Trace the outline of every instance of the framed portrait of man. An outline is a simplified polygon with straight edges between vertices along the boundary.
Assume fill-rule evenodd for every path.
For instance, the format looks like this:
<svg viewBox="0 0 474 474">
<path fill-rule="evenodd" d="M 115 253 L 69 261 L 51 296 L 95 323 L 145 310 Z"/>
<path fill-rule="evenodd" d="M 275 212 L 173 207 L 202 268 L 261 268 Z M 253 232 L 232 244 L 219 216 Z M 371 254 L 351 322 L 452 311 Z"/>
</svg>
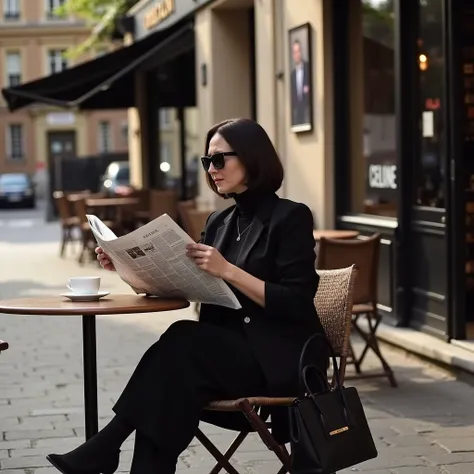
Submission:
<svg viewBox="0 0 474 474">
<path fill-rule="evenodd" d="M 313 92 L 312 69 L 312 43 L 311 25 L 307 23 L 289 30 L 290 66 L 290 88 L 291 130 L 294 132 L 307 132 L 313 130 Z"/>
</svg>

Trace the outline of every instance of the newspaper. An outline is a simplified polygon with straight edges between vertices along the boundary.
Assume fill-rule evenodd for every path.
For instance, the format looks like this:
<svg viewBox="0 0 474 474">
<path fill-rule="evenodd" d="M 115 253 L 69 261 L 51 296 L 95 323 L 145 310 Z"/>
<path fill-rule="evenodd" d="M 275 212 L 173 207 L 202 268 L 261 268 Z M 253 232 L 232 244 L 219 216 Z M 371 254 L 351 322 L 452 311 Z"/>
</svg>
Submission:
<svg viewBox="0 0 474 474">
<path fill-rule="evenodd" d="M 198 267 L 191 259 L 186 256 L 186 244 L 194 242 L 172 218 L 165 214 L 125 236 L 118 237 L 96 215 L 86 215 L 90 226 L 97 242 L 110 257 L 119 275 L 137 294 L 144 293 L 160 297 L 175 298 L 183 298 L 189 301 L 218 305 L 235 309 L 240 309 L 241 305 L 232 291 L 224 281 L 207 273 Z"/>
</svg>

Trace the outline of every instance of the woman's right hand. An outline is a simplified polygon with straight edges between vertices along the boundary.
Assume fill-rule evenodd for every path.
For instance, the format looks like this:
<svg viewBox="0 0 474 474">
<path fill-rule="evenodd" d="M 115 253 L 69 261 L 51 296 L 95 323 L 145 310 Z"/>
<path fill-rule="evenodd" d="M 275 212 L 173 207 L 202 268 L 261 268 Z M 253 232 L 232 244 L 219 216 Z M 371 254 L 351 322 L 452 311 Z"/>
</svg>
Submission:
<svg viewBox="0 0 474 474">
<path fill-rule="evenodd" d="M 116 271 L 114 264 L 111 261 L 109 256 L 105 253 L 101 247 L 96 247 L 95 252 L 97 255 L 97 259 L 102 267 L 103 268 L 110 271 Z"/>
</svg>

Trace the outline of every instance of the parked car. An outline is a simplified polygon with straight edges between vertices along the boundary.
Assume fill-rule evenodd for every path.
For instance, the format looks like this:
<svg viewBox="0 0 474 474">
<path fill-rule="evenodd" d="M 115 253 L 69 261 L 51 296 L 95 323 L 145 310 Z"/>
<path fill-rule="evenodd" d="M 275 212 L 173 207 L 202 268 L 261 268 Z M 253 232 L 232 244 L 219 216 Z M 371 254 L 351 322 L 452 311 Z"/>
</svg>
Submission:
<svg viewBox="0 0 474 474">
<path fill-rule="evenodd" d="M 21 205 L 30 208 L 34 208 L 36 204 L 35 186 L 30 176 L 25 173 L 5 173 L 0 175 L 0 204 Z"/>
<path fill-rule="evenodd" d="M 117 161 L 109 164 L 104 174 L 101 178 L 101 186 L 100 184 L 101 191 L 109 195 L 128 195 L 134 190 L 130 185 L 130 174 L 129 163 L 126 161 Z"/>
</svg>

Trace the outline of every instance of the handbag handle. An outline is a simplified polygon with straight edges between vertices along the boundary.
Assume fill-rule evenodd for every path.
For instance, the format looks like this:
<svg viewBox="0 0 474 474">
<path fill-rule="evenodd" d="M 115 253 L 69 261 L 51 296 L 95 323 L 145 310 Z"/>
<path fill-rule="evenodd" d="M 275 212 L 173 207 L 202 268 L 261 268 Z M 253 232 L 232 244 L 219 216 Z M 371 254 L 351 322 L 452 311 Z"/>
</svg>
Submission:
<svg viewBox="0 0 474 474">
<path fill-rule="evenodd" d="M 320 407 L 315 395 L 312 391 L 309 385 L 307 376 L 307 372 L 312 369 L 316 370 L 317 377 L 321 383 L 322 387 L 326 388 L 327 391 L 331 391 L 331 388 L 327 379 L 324 375 L 320 368 L 314 365 L 306 365 L 302 371 L 302 377 L 303 383 L 308 393 L 308 397 L 312 400 L 320 414 L 321 418 L 321 422 L 325 425 L 327 425 L 326 418 L 324 412 Z M 347 425 L 352 426 L 354 425 L 352 417 L 344 391 L 345 390 L 337 389 L 337 393 L 340 395 L 342 403 L 343 415 Z M 336 393 L 336 389 L 334 389 L 333 393 Z"/>
<path fill-rule="evenodd" d="M 307 365 L 303 368 L 301 376 L 303 384 L 309 394 L 313 392 L 310 387 L 308 381 L 307 372 L 310 370 L 314 370 L 320 383 L 322 388 L 328 391 L 331 389 L 327 378 L 321 370 L 321 369 L 314 365 Z"/>
<path fill-rule="evenodd" d="M 299 362 L 299 375 L 300 383 L 303 382 L 302 387 L 304 383 L 305 383 L 302 378 L 304 367 L 303 368 L 305 354 L 308 349 L 308 347 L 313 340 L 317 338 L 320 338 L 324 340 L 328 349 L 329 355 L 332 361 L 333 365 L 333 370 L 337 389 L 342 387 L 339 368 L 334 350 L 331 344 L 325 335 L 317 333 L 309 337 L 302 349 Z"/>
</svg>

